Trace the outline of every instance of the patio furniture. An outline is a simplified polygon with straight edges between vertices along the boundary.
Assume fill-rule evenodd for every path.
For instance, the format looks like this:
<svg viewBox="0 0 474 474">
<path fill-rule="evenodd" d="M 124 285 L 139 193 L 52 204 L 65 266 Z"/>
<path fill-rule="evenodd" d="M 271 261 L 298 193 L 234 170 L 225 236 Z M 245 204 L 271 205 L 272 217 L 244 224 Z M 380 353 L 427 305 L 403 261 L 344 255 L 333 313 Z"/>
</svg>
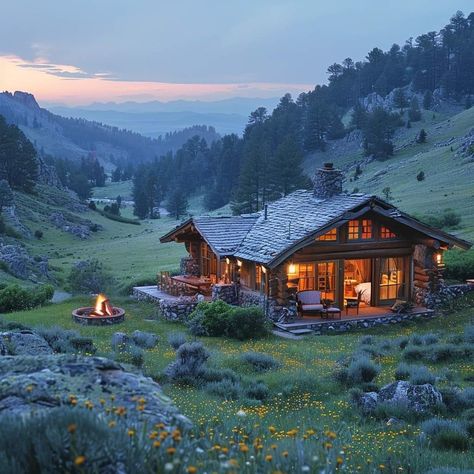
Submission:
<svg viewBox="0 0 474 474">
<path fill-rule="evenodd" d="M 327 319 L 333 319 L 337 316 L 339 316 L 339 319 L 342 319 L 342 313 L 340 308 L 331 306 L 326 308 L 325 308 L 322 313 L 322 317 L 324 317 Z"/>
<path fill-rule="evenodd" d="M 171 277 L 171 280 L 176 283 L 180 283 L 185 285 L 190 288 L 196 290 L 201 293 L 206 294 L 210 293 L 211 288 L 212 284 L 211 280 L 199 277 L 188 275 L 178 275 Z"/>
<path fill-rule="evenodd" d="M 356 308 L 356 314 L 359 315 L 359 310 L 360 304 L 362 300 L 362 296 L 365 291 L 366 290 L 361 290 L 357 292 L 357 296 L 355 297 L 345 297 L 346 303 L 345 307 L 346 313 L 347 316 L 349 308 Z"/>
<path fill-rule="evenodd" d="M 299 316 L 302 317 L 306 313 L 317 313 L 322 315 L 324 308 L 324 306 L 321 301 L 321 292 L 314 290 L 304 290 L 297 293 L 297 307 Z"/>
</svg>

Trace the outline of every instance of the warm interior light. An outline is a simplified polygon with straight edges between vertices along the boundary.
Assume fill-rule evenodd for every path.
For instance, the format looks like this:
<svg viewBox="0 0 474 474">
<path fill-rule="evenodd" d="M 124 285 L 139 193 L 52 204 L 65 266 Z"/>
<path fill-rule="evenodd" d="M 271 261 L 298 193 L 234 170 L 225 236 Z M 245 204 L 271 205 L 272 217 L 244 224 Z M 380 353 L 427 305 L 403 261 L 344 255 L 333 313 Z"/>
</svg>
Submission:
<svg viewBox="0 0 474 474">
<path fill-rule="evenodd" d="M 267 269 L 263 266 L 261 268 L 262 272 L 266 274 L 267 273 Z"/>
<path fill-rule="evenodd" d="M 442 253 L 437 253 L 436 256 L 436 261 L 437 265 L 442 265 L 443 261 L 443 257 Z"/>
<path fill-rule="evenodd" d="M 292 263 L 290 265 L 289 263 L 288 270 L 288 274 L 295 274 L 296 272 L 296 265 Z"/>
<path fill-rule="evenodd" d="M 229 258 L 226 258 L 226 264 L 229 265 L 230 263 L 230 262 Z"/>
<path fill-rule="evenodd" d="M 242 261 L 238 260 L 237 261 L 238 268 L 239 267 L 243 266 L 242 265 Z"/>
</svg>

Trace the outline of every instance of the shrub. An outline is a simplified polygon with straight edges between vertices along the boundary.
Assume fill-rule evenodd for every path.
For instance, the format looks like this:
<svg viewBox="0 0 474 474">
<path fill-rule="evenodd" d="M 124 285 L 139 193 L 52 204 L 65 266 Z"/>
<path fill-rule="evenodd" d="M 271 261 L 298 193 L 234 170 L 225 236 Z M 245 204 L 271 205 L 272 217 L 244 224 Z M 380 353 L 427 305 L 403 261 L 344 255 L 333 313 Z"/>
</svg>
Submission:
<svg viewBox="0 0 474 474">
<path fill-rule="evenodd" d="M 194 384 L 198 383 L 203 374 L 205 368 L 205 364 L 210 355 L 201 342 L 193 342 L 191 343 L 186 343 L 180 346 L 176 354 L 176 361 L 169 365 L 166 370 L 166 375 L 172 380 L 176 382 L 184 382 Z"/>
<path fill-rule="evenodd" d="M 424 360 L 426 355 L 426 349 L 422 347 L 407 345 L 403 352 L 403 358 L 407 360 L 414 360 L 412 361 Z"/>
<path fill-rule="evenodd" d="M 245 390 L 245 394 L 248 398 L 262 401 L 268 398 L 269 394 L 269 390 L 267 386 L 261 380 L 256 382 L 252 382 Z"/>
<path fill-rule="evenodd" d="M 97 210 L 97 207 L 94 201 L 89 201 L 88 206 L 89 209 L 95 211 Z"/>
<path fill-rule="evenodd" d="M 74 265 L 69 274 L 68 281 L 71 291 L 85 294 L 105 292 L 110 287 L 113 280 L 111 276 L 106 272 L 101 262 L 95 259 L 78 262 Z"/>
<path fill-rule="evenodd" d="M 0 312 L 10 312 L 33 308 L 39 306 L 41 306 L 50 301 L 54 292 L 54 288 L 50 285 L 46 285 L 30 289 L 23 288 L 18 285 L 10 285 L 0 290 Z"/>
<path fill-rule="evenodd" d="M 61 326 L 41 327 L 41 326 L 35 329 L 38 334 L 45 339 L 53 350 L 58 353 L 70 353 L 79 352 L 78 347 L 82 344 L 77 342 L 80 337 L 79 331 L 63 329 Z M 74 345 L 72 341 L 76 341 Z"/>
<path fill-rule="evenodd" d="M 70 343 L 74 350 L 76 350 L 81 353 L 84 353 L 90 355 L 96 353 L 96 349 L 94 346 L 92 338 L 77 336 L 79 337 L 74 337 L 70 339 Z"/>
<path fill-rule="evenodd" d="M 2 424 L 0 432 L 0 444 L 2 448 L 0 455 L 0 461 L 3 473 L 27 474 L 33 472 L 41 473 L 82 472 L 74 464 L 74 460 L 79 453 L 87 459 L 86 467 L 83 472 L 106 472 L 115 471 L 118 465 L 125 466 L 132 450 L 125 427 L 119 430 L 111 430 L 104 418 L 86 409 L 60 407 L 47 410 L 42 410 L 32 416 L 22 417 L 11 415 L 2 418 Z M 74 424 L 76 428 L 74 435 L 68 435 L 68 428 Z M 136 452 L 134 456 L 139 460 Z"/>
<path fill-rule="evenodd" d="M 135 330 L 132 334 L 131 338 L 134 344 L 144 349 L 152 349 L 157 345 L 158 341 L 158 336 L 152 333 L 138 330 Z"/>
<path fill-rule="evenodd" d="M 369 335 L 364 335 L 366 336 L 361 337 L 360 342 L 361 345 L 371 345 L 375 344 L 375 339 L 373 336 Z"/>
<path fill-rule="evenodd" d="M 41 240 L 43 237 L 43 232 L 40 230 L 36 230 L 34 233 L 34 237 L 39 240 Z"/>
<path fill-rule="evenodd" d="M 171 346 L 175 351 L 179 349 L 183 344 L 187 342 L 187 340 L 186 335 L 182 332 L 173 332 L 168 335 L 168 341 Z"/>
<path fill-rule="evenodd" d="M 410 371 L 409 380 L 410 383 L 415 385 L 430 384 L 435 384 L 435 377 L 425 366 L 421 365 L 422 366 L 412 366 Z"/>
<path fill-rule="evenodd" d="M 259 338 L 267 334 L 265 315 L 260 307 L 252 306 L 253 307 L 238 308 L 234 308 L 230 313 L 228 321 L 228 326 L 226 332 L 227 336 L 240 340 L 244 340 L 252 338 Z"/>
<path fill-rule="evenodd" d="M 267 354 L 256 352 L 247 352 L 241 355 L 241 361 L 251 366 L 257 372 L 263 372 L 274 369 L 281 367 L 281 363 L 273 358 L 272 356 Z"/>
<path fill-rule="evenodd" d="M 406 380 L 410 377 L 411 371 L 412 366 L 401 362 L 395 371 L 395 379 L 398 380 Z"/>
<path fill-rule="evenodd" d="M 233 370 L 229 369 L 223 369 L 209 368 L 205 367 L 200 376 L 202 381 L 204 384 L 208 383 L 221 381 L 226 379 L 235 382 L 240 381 L 240 376 L 236 374 Z"/>
<path fill-rule="evenodd" d="M 463 451 L 468 449 L 469 445 L 469 439 L 468 434 L 464 428 L 459 422 L 447 420 L 443 420 L 438 418 L 432 418 L 422 423 L 421 429 L 424 434 L 433 447 L 437 449 L 447 449 Z"/>
<path fill-rule="evenodd" d="M 242 340 L 248 339 L 254 337 L 260 337 L 266 334 L 266 320 L 262 310 L 258 307 L 249 307 L 239 308 L 233 307 L 220 300 L 211 303 L 203 302 L 198 304 L 196 308 L 190 316 L 188 323 L 188 327 L 193 335 L 226 336 Z"/>
<path fill-rule="evenodd" d="M 122 363 L 131 364 L 139 368 L 143 367 L 144 361 L 144 353 L 143 349 L 135 345 L 126 345 L 120 352 L 116 352 L 113 356 L 115 360 Z"/>
<path fill-rule="evenodd" d="M 353 358 L 347 367 L 344 367 L 336 372 L 335 377 L 339 382 L 349 386 L 359 385 L 372 382 L 380 371 L 380 366 L 376 365 L 373 361 L 363 354 L 359 354 Z"/>
<path fill-rule="evenodd" d="M 221 379 L 223 380 L 208 383 L 204 389 L 209 393 L 218 396 L 227 400 L 236 400 L 243 397 L 243 390 L 241 384 L 237 381 L 233 381 L 229 379 Z"/>
<path fill-rule="evenodd" d="M 451 280 L 464 281 L 474 275 L 474 250 L 466 251 L 451 250 L 447 252 L 445 260 L 446 266 L 444 273 L 446 278 Z"/>
</svg>

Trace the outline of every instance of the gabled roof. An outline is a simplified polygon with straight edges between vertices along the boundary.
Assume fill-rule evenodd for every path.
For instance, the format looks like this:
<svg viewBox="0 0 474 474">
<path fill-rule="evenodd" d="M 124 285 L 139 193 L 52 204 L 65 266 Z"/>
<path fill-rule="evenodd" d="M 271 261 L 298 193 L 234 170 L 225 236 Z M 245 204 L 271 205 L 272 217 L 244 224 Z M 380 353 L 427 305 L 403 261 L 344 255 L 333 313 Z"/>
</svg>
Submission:
<svg viewBox="0 0 474 474">
<path fill-rule="evenodd" d="M 400 211 L 392 205 L 375 196 L 366 194 L 339 194 L 327 199 L 320 199 L 313 196 L 313 192 L 308 190 L 299 190 L 268 205 L 266 214 L 262 211 L 256 214 L 231 217 L 202 217 L 190 219 L 160 239 L 162 243 L 174 240 L 178 234 L 193 226 L 219 256 L 231 256 L 260 263 L 272 268 L 278 265 L 292 254 L 310 243 L 316 237 L 325 233 L 333 228 L 341 226 L 350 220 L 361 216 L 370 211 L 381 215 L 445 245 L 467 249 L 471 247 L 470 243 L 455 236 L 429 226 Z"/>
<path fill-rule="evenodd" d="M 325 232 L 327 224 L 332 224 L 348 211 L 363 206 L 371 200 L 372 196 L 364 194 L 344 195 L 339 195 L 323 200 L 314 197 L 312 191 L 300 190 L 268 205 L 267 218 L 262 214 L 245 238 L 234 256 L 246 259 L 268 264 L 286 250 L 292 248 L 295 244 L 318 231 Z"/>
<path fill-rule="evenodd" d="M 233 255 L 258 218 L 258 214 L 253 215 L 233 216 L 219 216 L 215 217 L 205 216 L 188 219 L 164 236 L 160 238 L 160 242 L 168 242 L 173 241 L 176 235 L 184 231 L 189 227 L 194 226 L 199 233 L 209 245 L 216 254 L 222 257 Z"/>
</svg>

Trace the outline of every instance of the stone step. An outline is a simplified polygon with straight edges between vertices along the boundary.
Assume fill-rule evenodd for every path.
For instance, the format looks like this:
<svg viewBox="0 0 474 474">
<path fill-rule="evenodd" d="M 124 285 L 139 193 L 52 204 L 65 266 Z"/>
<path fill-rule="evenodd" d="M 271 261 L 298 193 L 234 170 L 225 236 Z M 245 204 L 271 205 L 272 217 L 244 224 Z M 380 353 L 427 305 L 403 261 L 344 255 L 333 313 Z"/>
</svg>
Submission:
<svg viewBox="0 0 474 474">
<path fill-rule="evenodd" d="M 293 329 L 289 330 L 289 332 L 295 335 L 301 335 L 313 333 L 313 330 L 309 329 Z"/>
</svg>

